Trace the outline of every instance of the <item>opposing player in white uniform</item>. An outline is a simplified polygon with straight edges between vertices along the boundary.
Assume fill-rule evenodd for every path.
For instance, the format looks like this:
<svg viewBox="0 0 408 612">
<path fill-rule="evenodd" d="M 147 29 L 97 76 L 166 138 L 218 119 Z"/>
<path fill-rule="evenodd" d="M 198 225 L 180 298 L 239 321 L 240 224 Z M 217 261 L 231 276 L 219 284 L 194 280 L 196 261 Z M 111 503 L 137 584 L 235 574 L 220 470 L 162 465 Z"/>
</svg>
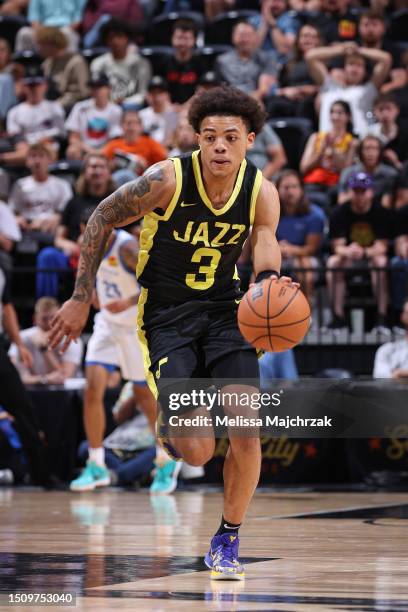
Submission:
<svg viewBox="0 0 408 612">
<path fill-rule="evenodd" d="M 95 315 L 93 333 L 88 344 L 85 362 L 87 384 L 84 397 L 84 425 L 89 447 L 89 458 L 86 466 L 79 477 L 71 482 L 70 488 L 74 491 L 86 491 L 110 484 L 109 470 L 105 463 L 105 455 L 102 443 L 105 431 L 105 413 L 103 400 L 110 372 L 119 368 L 124 379 L 133 382 L 133 390 L 136 403 L 145 414 L 153 428 L 156 418 L 156 402 L 146 383 L 142 355 L 137 333 L 137 304 L 140 292 L 135 273 L 139 246 L 137 240 L 124 230 L 114 230 L 109 239 L 107 249 L 96 276 L 96 297 L 101 311 Z"/>
</svg>

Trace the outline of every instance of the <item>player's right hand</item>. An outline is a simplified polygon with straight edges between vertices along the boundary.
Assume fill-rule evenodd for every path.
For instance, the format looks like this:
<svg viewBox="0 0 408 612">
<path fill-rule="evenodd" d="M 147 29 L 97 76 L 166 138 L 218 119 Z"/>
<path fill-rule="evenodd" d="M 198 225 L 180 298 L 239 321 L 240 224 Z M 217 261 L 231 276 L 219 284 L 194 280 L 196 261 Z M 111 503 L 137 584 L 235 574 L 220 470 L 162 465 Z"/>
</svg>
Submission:
<svg viewBox="0 0 408 612">
<path fill-rule="evenodd" d="M 59 352 L 64 353 L 72 340 L 76 340 L 80 335 L 85 325 L 88 318 L 90 308 L 90 304 L 70 299 L 63 304 L 56 314 L 51 324 L 51 328 L 49 334 L 48 342 L 50 349 L 55 349 L 62 342 Z"/>
</svg>

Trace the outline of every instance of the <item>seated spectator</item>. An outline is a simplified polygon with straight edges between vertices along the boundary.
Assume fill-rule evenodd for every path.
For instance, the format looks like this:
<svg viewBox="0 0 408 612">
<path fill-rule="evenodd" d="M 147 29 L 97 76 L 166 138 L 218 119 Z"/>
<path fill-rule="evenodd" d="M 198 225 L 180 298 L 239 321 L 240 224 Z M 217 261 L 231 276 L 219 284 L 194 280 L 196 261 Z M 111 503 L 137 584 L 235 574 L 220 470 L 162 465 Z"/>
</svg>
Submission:
<svg viewBox="0 0 408 612">
<path fill-rule="evenodd" d="M 408 203 L 396 211 L 395 220 L 395 234 L 394 251 L 395 255 L 391 261 L 391 287 L 392 303 L 395 310 L 399 315 L 402 312 L 405 300 L 408 296 Z"/>
<path fill-rule="evenodd" d="M 142 122 L 144 133 L 148 135 L 161 144 L 167 147 L 172 140 L 179 119 L 179 115 L 173 107 L 170 99 L 168 83 L 161 76 L 156 76 L 150 82 L 146 98 L 148 105 L 139 112 L 139 116 Z"/>
<path fill-rule="evenodd" d="M 101 41 L 101 30 L 106 23 L 112 18 L 116 18 L 121 20 L 125 20 L 134 25 L 142 23 L 143 15 L 140 4 L 138 0 L 88 0 L 85 5 L 82 21 L 83 44 L 84 48 L 91 48 L 97 46 Z"/>
<path fill-rule="evenodd" d="M 335 209 L 330 219 L 330 237 L 333 254 L 328 258 L 326 280 L 334 316 L 329 328 L 336 329 L 346 327 L 344 308 L 346 293 L 346 269 L 355 267 L 379 268 L 384 271 L 372 271 L 371 276 L 371 282 L 378 308 L 376 331 L 387 331 L 388 286 L 386 269 L 388 261 L 387 255 L 390 242 L 393 237 L 393 219 L 392 212 L 379 205 L 374 204 L 373 180 L 369 175 L 363 172 L 351 174 L 349 179 L 350 199 L 341 206 Z"/>
<path fill-rule="evenodd" d="M 41 250 L 37 258 L 37 269 L 60 269 L 65 270 L 76 266 L 79 255 L 79 245 L 81 230 L 81 218 L 89 218 L 91 210 L 95 209 L 99 202 L 116 190 L 116 184 L 112 181 L 108 160 L 100 154 L 94 153 L 85 157 L 83 170 L 76 184 L 75 194 L 67 204 L 63 212 L 60 225 L 56 228 L 54 247 L 49 247 Z M 44 296 L 58 297 L 58 274 L 38 272 L 37 277 L 37 298 Z"/>
<path fill-rule="evenodd" d="M 151 78 L 151 68 L 149 62 L 140 55 L 134 46 L 130 44 L 132 35 L 131 27 L 127 22 L 113 18 L 103 27 L 102 34 L 105 44 L 109 48 L 108 52 L 94 59 L 91 64 L 91 75 L 107 74 L 112 88 L 112 100 L 117 103 L 121 103 L 132 95 L 132 100 L 141 105 L 144 101 L 148 85 Z"/>
<path fill-rule="evenodd" d="M 89 71 L 88 66 L 84 58 L 79 54 L 67 50 L 67 38 L 58 28 L 42 26 L 36 32 L 36 43 L 40 55 L 45 59 L 42 65 L 46 77 L 52 85 L 54 95 L 61 106 L 67 111 L 77 102 L 88 96 L 88 89 Z"/>
<path fill-rule="evenodd" d="M 320 47 L 307 51 L 306 58 L 310 72 L 315 82 L 321 86 L 320 95 L 319 131 L 326 132 L 330 130 L 330 110 L 332 103 L 336 100 L 343 100 L 349 102 L 352 112 L 352 119 L 355 132 L 358 136 L 364 134 L 368 126 L 367 119 L 367 113 L 372 111 L 374 101 L 378 94 L 378 90 L 388 77 L 392 62 L 392 58 L 390 54 L 378 49 L 371 49 L 360 47 L 351 43 L 339 43 L 329 47 Z M 339 57 L 344 57 L 344 69 L 343 82 L 331 76 L 326 63 Z M 375 64 L 370 77 L 367 81 L 367 60 Z"/>
<path fill-rule="evenodd" d="M 405 301 L 401 315 L 401 322 L 405 332 L 405 337 L 397 341 L 385 343 L 377 349 L 374 362 L 373 378 L 386 378 L 406 382 L 408 375 L 408 299 Z"/>
<path fill-rule="evenodd" d="M 170 150 L 169 156 L 171 157 L 181 155 L 186 153 L 190 153 L 198 148 L 197 142 L 197 138 L 193 128 L 186 117 L 182 116 L 175 131 L 174 136 L 174 148 Z"/>
<path fill-rule="evenodd" d="M 314 97 L 318 90 L 310 74 L 305 58 L 305 53 L 311 49 L 319 47 L 322 43 L 320 33 L 316 27 L 310 24 L 305 24 L 300 28 L 295 41 L 293 56 L 283 64 L 278 80 L 279 84 L 275 92 L 273 86 L 271 94 L 266 98 L 265 103 L 269 116 L 273 117 L 294 116 L 308 117 L 313 121 L 315 116 L 314 107 Z"/>
<path fill-rule="evenodd" d="M 392 94 L 382 94 L 376 100 L 374 104 L 374 114 L 377 122 L 368 127 L 367 134 L 377 136 L 380 140 L 384 148 L 383 156 L 391 165 L 397 169 L 401 169 L 403 161 L 408 158 L 408 142 L 397 122 L 400 110 L 395 98 Z"/>
<path fill-rule="evenodd" d="M 396 190 L 395 203 L 395 208 L 397 209 L 406 205 L 408 205 L 408 159 L 403 165 L 397 177 L 395 186 Z"/>
<path fill-rule="evenodd" d="M 15 87 L 11 67 L 11 52 L 9 42 L 4 38 L 0 38 L 0 122 L 4 122 L 8 111 L 16 102 Z"/>
<path fill-rule="evenodd" d="M 53 243 L 56 229 L 61 219 L 61 214 L 72 195 L 71 185 L 65 180 L 49 174 L 48 168 L 52 158 L 49 149 L 44 145 L 39 143 L 30 146 L 28 151 L 26 164 L 31 174 L 16 181 L 10 194 L 9 203 L 17 217 L 17 221 L 23 233 L 35 234 L 42 243 Z"/>
<path fill-rule="evenodd" d="M 357 33 L 357 13 L 350 8 L 350 0 L 321 0 L 321 6 L 317 13 L 309 17 L 310 21 L 319 28 L 323 38 L 328 45 L 338 42 L 346 42 L 355 40 Z"/>
<path fill-rule="evenodd" d="M 8 166 L 21 166 L 25 164 L 29 146 L 36 143 L 49 143 L 55 151 L 59 148 L 54 140 L 62 136 L 64 132 L 64 110 L 58 102 L 46 100 L 47 83 L 43 73 L 35 69 L 28 69 L 24 81 L 25 101 L 11 108 L 7 116 L 7 134 L 14 143 L 12 151 L 0 153 L 0 162 Z"/>
<path fill-rule="evenodd" d="M 267 52 L 272 52 L 280 61 L 284 62 L 293 49 L 297 32 L 299 28 L 300 24 L 294 12 L 289 10 L 288 4 L 288 0 L 261 0 L 261 10 L 259 15 L 250 18 L 249 21 L 256 29 L 257 37 L 257 47 Z"/>
<path fill-rule="evenodd" d="M 343 170 L 340 176 L 338 188 L 339 188 L 338 204 L 342 204 L 350 198 L 349 180 L 352 175 L 361 172 L 368 174 L 372 177 L 374 194 L 375 201 L 386 207 L 391 207 L 395 180 L 397 175 L 397 171 L 389 165 L 382 163 L 382 148 L 381 141 L 375 136 L 366 136 L 360 143 L 358 147 L 359 162 Z"/>
<path fill-rule="evenodd" d="M 281 204 L 281 215 L 276 234 L 282 256 L 282 269 L 289 275 L 294 268 L 307 268 L 309 271 L 296 273 L 304 291 L 309 300 L 312 298 L 313 290 L 314 271 L 319 265 L 317 257 L 322 243 L 325 219 L 323 211 L 316 206 L 310 204 L 305 196 L 301 178 L 295 170 L 283 170 L 276 182 Z"/>
<path fill-rule="evenodd" d="M 167 150 L 159 143 L 148 136 L 144 135 L 142 123 L 138 113 L 133 110 L 128 110 L 124 112 L 122 121 L 123 137 L 115 139 L 106 144 L 102 151 L 103 155 L 113 162 L 113 165 L 116 170 L 113 176 L 114 180 L 118 185 L 133 179 L 144 172 L 149 166 L 167 158 Z"/>
<path fill-rule="evenodd" d="M 145 415 L 139 412 L 134 404 L 125 401 L 119 402 L 113 408 L 113 417 L 117 426 L 111 434 L 106 437 L 103 443 L 106 465 L 110 472 L 111 485 L 130 486 L 145 477 L 149 476 L 154 467 L 154 462 L 156 454 L 155 438 L 151 432 L 149 424 Z M 89 443 L 85 440 L 81 444 L 78 450 L 78 457 L 84 465 L 88 459 Z"/>
<path fill-rule="evenodd" d="M 8 273 L 12 268 L 13 263 L 10 254 L 14 247 L 15 243 L 21 240 L 21 231 L 14 214 L 10 209 L 10 206 L 0 200 L 0 266 Z"/>
<path fill-rule="evenodd" d="M 78 50 L 79 40 L 78 30 L 80 29 L 83 8 L 84 4 L 83 0 L 71 0 L 68 2 L 55 2 L 48 0 L 30 0 L 28 8 L 27 17 L 31 25 L 27 27 L 22 27 L 17 33 L 15 45 L 15 51 L 20 52 L 27 51 L 36 51 L 35 38 L 35 34 L 40 26 L 47 26 L 60 28 L 67 38 L 70 50 L 74 51 Z"/>
<path fill-rule="evenodd" d="M 303 180 L 306 185 L 319 189 L 332 187 L 337 184 L 340 177 L 340 173 L 353 162 L 358 142 L 353 136 L 353 130 L 351 120 L 351 110 L 349 104 L 341 100 L 333 102 L 330 110 L 331 128 L 329 132 L 320 132 L 312 134 L 309 138 L 300 163 L 300 169 L 304 176 Z"/>
<path fill-rule="evenodd" d="M 398 77 L 394 77 L 394 79 L 384 84 L 381 89 L 382 93 L 392 93 L 400 109 L 400 114 L 402 118 L 407 119 L 408 117 L 408 49 L 402 54 L 401 65 L 401 69 L 399 70 Z"/>
<path fill-rule="evenodd" d="M 381 87 L 384 94 L 390 88 L 394 88 L 400 86 L 404 71 L 401 62 L 401 47 L 386 39 L 386 31 L 387 23 L 382 10 L 377 11 L 372 8 L 361 11 L 359 16 L 358 29 L 361 47 L 381 49 L 391 54 L 392 58 L 392 69 L 390 75 L 390 81 L 386 83 Z"/>
<path fill-rule="evenodd" d="M 281 141 L 279 137 L 273 129 L 266 123 L 260 132 L 256 137 L 252 147 L 249 150 L 246 157 L 261 170 L 265 178 L 270 179 L 280 170 L 284 167 L 287 162 L 286 154 Z"/>
<path fill-rule="evenodd" d="M 69 160 L 80 160 L 84 155 L 102 147 L 111 139 L 121 134 L 121 126 L 122 110 L 120 106 L 111 101 L 111 88 L 109 80 L 105 74 L 93 76 L 90 81 L 91 98 L 76 103 L 70 113 L 65 123 L 65 127 L 69 134 L 69 144 L 66 155 Z"/>
<path fill-rule="evenodd" d="M 260 380 L 260 386 L 263 391 L 272 389 L 276 379 L 285 380 L 297 380 L 299 377 L 293 350 L 292 349 L 281 352 L 265 352 L 259 360 Z"/>
<path fill-rule="evenodd" d="M 251 95 L 260 102 L 269 91 L 276 83 L 276 77 L 277 69 L 274 59 L 264 51 L 257 49 L 256 30 L 252 24 L 242 21 L 234 25 L 232 39 L 234 49 L 218 56 L 215 63 L 215 70 L 219 79 L 230 85 L 238 88 Z"/>
<path fill-rule="evenodd" d="M 52 297 L 43 297 L 36 302 L 33 321 L 35 325 L 20 332 L 22 342 L 32 356 L 32 364 L 28 367 L 21 362 L 18 355 L 18 350 L 15 344 L 11 345 L 8 352 L 11 359 L 18 370 L 23 383 L 27 384 L 56 385 L 63 384 L 66 379 L 78 376 L 82 358 L 83 346 L 81 339 L 69 346 L 66 352 L 61 353 L 59 348 L 48 350 L 48 333 L 51 328 L 51 322 L 58 310 L 59 306 L 58 302 Z"/>
<path fill-rule="evenodd" d="M 203 61 L 200 56 L 194 54 L 197 35 L 197 28 L 193 21 L 185 19 L 181 19 L 175 22 L 172 32 L 171 44 L 174 53 L 164 58 L 162 64 L 158 70 L 158 73 L 165 78 L 169 85 L 170 98 L 173 104 L 178 105 L 183 105 L 194 95 L 200 76 L 204 71 L 204 66 Z"/>
</svg>

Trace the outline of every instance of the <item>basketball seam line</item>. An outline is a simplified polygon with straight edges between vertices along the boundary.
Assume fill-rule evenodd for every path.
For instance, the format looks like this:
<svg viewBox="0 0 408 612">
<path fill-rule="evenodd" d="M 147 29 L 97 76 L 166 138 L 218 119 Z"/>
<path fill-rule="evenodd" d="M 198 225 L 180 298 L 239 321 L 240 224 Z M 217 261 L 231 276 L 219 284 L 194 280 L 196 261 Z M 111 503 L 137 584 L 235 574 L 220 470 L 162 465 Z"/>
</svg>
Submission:
<svg viewBox="0 0 408 612">
<path fill-rule="evenodd" d="M 291 323 L 287 323 L 274 325 L 267 326 L 271 329 L 282 327 L 286 327 L 298 324 L 303 322 L 310 318 L 310 314 L 309 313 L 306 317 L 300 320 Z M 248 327 L 255 328 L 264 329 L 266 325 L 258 325 L 241 322 L 241 325 Z"/>
</svg>

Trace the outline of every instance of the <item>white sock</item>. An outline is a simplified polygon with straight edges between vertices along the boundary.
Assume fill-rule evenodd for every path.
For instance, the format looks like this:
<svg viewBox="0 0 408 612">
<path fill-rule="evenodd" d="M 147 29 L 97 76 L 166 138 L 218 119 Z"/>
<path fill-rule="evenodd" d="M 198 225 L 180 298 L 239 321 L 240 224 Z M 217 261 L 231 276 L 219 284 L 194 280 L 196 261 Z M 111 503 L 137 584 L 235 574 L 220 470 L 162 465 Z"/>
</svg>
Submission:
<svg viewBox="0 0 408 612">
<path fill-rule="evenodd" d="M 92 448 L 90 446 L 89 451 L 89 460 L 92 461 L 98 465 L 102 467 L 105 467 L 105 452 L 104 447 Z"/>
</svg>

